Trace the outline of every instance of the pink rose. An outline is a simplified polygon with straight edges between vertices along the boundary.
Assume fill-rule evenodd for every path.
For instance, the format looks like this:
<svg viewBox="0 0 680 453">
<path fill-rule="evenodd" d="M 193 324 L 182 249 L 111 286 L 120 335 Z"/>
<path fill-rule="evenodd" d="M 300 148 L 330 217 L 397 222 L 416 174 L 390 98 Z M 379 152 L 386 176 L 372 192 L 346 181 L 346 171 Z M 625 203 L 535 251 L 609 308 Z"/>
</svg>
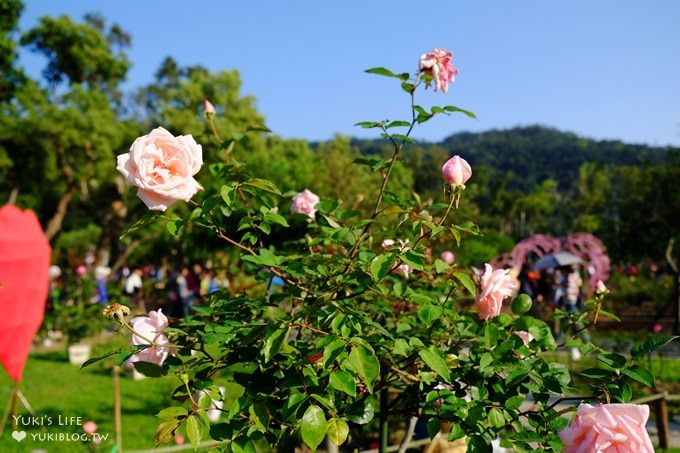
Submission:
<svg viewBox="0 0 680 453">
<path fill-rule="evenodd" d="M 133 334 L 132 339 L 130 344 L 134 346 L 151 344 L 146 340 L 151 340 L 155 345 L 150 346 L 135 354 L 128 361 L 132 363 L 139 361 L 150 362 L 161 366 L 171 352 L 170 346 L 164 346 L 169 344 L 169 340 L 163 333 L 164 329 L 168 327 L 168 319 L 162 312 L 162 308 L 157 311 L 150 311 L 147 316 L 136 317 L 130 320 L 130 324 L 135 332 L 143 337 Z"/>
<path fill-rule="evenodd" d="M 438 48 L 420 56 L 419 67 L 420 72 L 428 75 L 433 79 L 435 86 L 435 91 L 447 92 L 449 83 L 455 81 L 454 76 L 458 74 L 458 69 L 452 65 L 453 54 L 449 51 Z"/>
<path fill-rule="evenodd" d="M 597 453 L 623 452 L 654 453 L 653 447 L 645 426 L 649 415 L 649 407 L 645 405 L 627 404 L 605 404 L 594 406 L 587 404 L 581 404 L 578 409 L 575 418 L 569 427 L 558 433 L 565 447 L 564 453 L 590 452 Z"/>
<path fill-rule="evenodd" d="M 204 100 L 204 108 L 205 114 L 210 115 L 214 115 L 216 112 L 216 110 L 214 106 L 208 99 Z"/>
<path fill-rule="evenodd" d="M 412 269 L 409 265 L 405 264 L 400 264 L 396 269 L 396 273 L 408 279 L 412 270 Z"/>
<path fill-rule="evenodd" d="M 176 444 L 179 445 L 183 445 L 185 442 L 185 437 L 180 434 L 176 434 L 174 438 Z"/>
<path fill-rule="evenodd" d="M 81 276 L 87 273 L 87 268 L 83 265 L 79 265 L 76 269 L 76 274 L 80 276 Z"/>
<path fill-rule="evenodd" d="M 457 155 L 451 158 L 443 165 L 442 169 L 443 177 L 448 184 L 455 186 L 463 186 L 468 181 L 472 174 L 471 168 L 467 161 L 466 161 Z"/>
<path fill-rule="evenodd" d="M 443 262 L 449 265 L 452 265 L 455 261 L 455 256 L 452 252 L 448 251 L 445 251 L 441 253 L 440 258 Z"/>
<path fill-rule="evenodd" d="M 197 144 L 191 135 L 175 136 L 160 126 L 149 133 L 150 134 L 137 138 L 133 143 L 128 154 L 119 155 L 117 159 L 118 163 L 117 169 L 126 177 L 129 182 L 139 188 L 137 194 L 149 209 L 164 211 L 176 201 L 181 200 L 187 201 L 202 188 L 193 176 L 199 171 L 203 163 L 201 145 Z"/>
<path fill-rule="evenodd" d="M 599 295 L 604 294 L 608 292 L 608 290 L 604 283 L 600 280 L 598 280 L 596 286 L 596 288 L 595 293 Z"/>
<path fill-rule="evenodd" d="M 517 285 L 514 279 L 508 274 L 509 270 L 498 269 L 494 270 L 489 264 L 485 264 L 485 271 L 480 280 L 480 292 L 476 298 L 475 305 L 478 314 L 481 319 L 486 320 L 498 316 L 500 313 L 503 300 L 512 294 Z"/>
<path fill-rule="evenodd" d="M 314 220 L 316 211 L 315 207 L 320 201 L 319 197 L 315 194 L 307 189 L 296 194 L 292 200 L 291 212 L 293 213 L 305 215 Z"/>
<path fill-rule="evenodd" d="M 521 338 L 525 346 L 528 346 L 530 342 L 534 340 L 534 336 L 529 333 L 530 332 L 522 331 L 515 331 L 514 334 Z"/>
<path fill-rule="evenodd" d="M 92 435 L 97 431 L 98 427 L 95 422 L 91 421 L 86 421 L 82 426 L 84 432 L 89 435 Z"/>
</svg>

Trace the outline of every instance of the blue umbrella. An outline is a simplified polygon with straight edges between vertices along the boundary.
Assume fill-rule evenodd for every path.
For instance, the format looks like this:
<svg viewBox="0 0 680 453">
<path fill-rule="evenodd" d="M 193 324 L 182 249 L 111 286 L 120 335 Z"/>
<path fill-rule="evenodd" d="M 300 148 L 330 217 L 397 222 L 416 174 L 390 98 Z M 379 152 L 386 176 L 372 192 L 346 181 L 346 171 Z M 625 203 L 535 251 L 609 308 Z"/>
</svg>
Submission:
<svg viewBox="0 0 680 453">
<path fill-rule="evenodd" d="M 583 262 L 581 258 L 573 254 L 566 252 L 559 252 L 547 255 L 546 255 L 539 259 L 532 267 L 535 269 L 539 269 L 555 268 L 575 264 L 579 264 Z"/>
</svg>

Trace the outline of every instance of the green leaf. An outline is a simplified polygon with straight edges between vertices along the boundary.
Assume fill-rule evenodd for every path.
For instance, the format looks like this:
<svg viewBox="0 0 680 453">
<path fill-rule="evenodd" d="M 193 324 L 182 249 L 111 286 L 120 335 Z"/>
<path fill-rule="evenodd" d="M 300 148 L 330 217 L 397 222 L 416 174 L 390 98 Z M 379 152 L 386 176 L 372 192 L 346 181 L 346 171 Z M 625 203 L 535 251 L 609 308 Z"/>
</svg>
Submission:
<svg viewBox="0 0 680 453">
<path fill-rule="evenodd" d="M 154 442 L 156 447 L 162 444 L 168 443 L 174 440 L 174 436 L 175 432 L 180 425 L 180 422 L 177 420 L 172 420 L 163 422 L 157 426 L 154 436 Z"/>
<path fill-rule="evenodd" d="M 626 367 L 627 359 L 623 356 L 618 354 L 610 353 L 605 354 L 601 354 L 597 357 L 599 361 L 611 368 L 616 369 L 620 369 Z"/>
<path fill-rule="evenodd" d="M 348 361 L 351 366 L 364 381 L 369 392 L 373 393 L 373 383 L 379 374 L 380 368 L 379 362 L 373 351 L 361 346 L 357 346 L 352 349 L 349 355 Z"/>
<path fill-rule="evenodd" d="M 436 320 L 440 318 L 443 312 L 442 308 L 438 306 L 428 304 L 420 308 L 418 312 L 418 316 L 425 326 L 428 327 Z"/>
<path fill-rule="evenodd" d="M 232 198 L 232 194 L 234 193 L 235 187 L 234 185 L 223 185 L 220 189 L 220 194 L 225 203 L 227 207 L 231 207 L 233 201 Z"/>
<path fill-rule="evenodd" d="M 285 227 L 289 227 L 289 225 L 286 219 L 281 215 L 277 213 L 269 211 L 270 212 L 265 213 L 264 218 L 264 220 L 269 222 L 278 224 Z"/>
<path fill-rule="evenodd" d="M 398 355 L 400 355 L 406 357 L 410 354 L 411 348 L 408 344 L 405 339 L 399 339 L 395 340 L 394 347 L 394 353 Z"/>
<path fill-rule="evenodd" d="M 505 402 L 505 408 L 511 411 L 518 409 L 524 401 L 525 399 L 526 398 L 522 395 L 518 395 L 508 398 Z"/>
<path fill-rule="evenodd" d="M 472 112 L 455 106 L 447 106 L 443 109 L 447 112 L 459 112 L 464 114 L 470 118 L 475 119 L 477 119 L 476 115 Z"/>
<path fill-rule="evenodd" d="M 279 351 L 286 336 L 287 329 L 277 329 L 269 334 L 265 340 L 263 351 L 265 360 L 265 363 L 268 363 Z"/>
<path fill-rule="evenodd" d="M 264 433 L 266 433 L 270 418 L 268 409 L 265 404 L 260 402 L 252 405 L 249 408 L 249 414 L 255 428 L 256 429 Z"/>
<path fill-rule="evenodd" d="M 390 254 L 382 254 L 376 256 L 371 262 L 369 268 L 372 277 L 375 282 L 380 281 L 390 270 L 394 262 L 395 257 Z"/>
<path fill-rule="evenodd" d="M 356 397 L 356 385 L 354 377 L 351 373 L 345 370 L 338 370 L 333 372 L 330 376 L 329 381 L 330 386 L 337 390 L 341 391 L 346 393 L 352 397 Z"/>
<path fill-rule="evenodd" d="M 440 259 L 436 259 L 434 265 L 435 263 L 435 268 L 437 273 L 442 273 L 448 269 L 449 265 L 444 262 Z"/>
<path fill-rule="evenodd" d="M 360 399 L 348 407 L 346 414 L 349 420 L 356 424 L 363 425 L 371 422 L 374 418 L 377 405 L 376 401 L 372 398 Z"/>
<path fill-rule="evenodd" d="M 322 409 L 315 405 L 311 405 L 304 413 L 301 424 L 301 433 L 303 441 L 311 448 L 312 452 L 315 452 L 317 448 L 324 439 L 327 427 L 324 413 Z"/>
<path fill-rule="evenodd" d="M 243 436 L 239 436 L 230 443 L 232 453 L 257 453 L 257 450 L 253 442 L 249 437 Z"/>
<path fill-rule="evenodd" d="M 364 128 L 376 128 L 381 127 L 385 123 L 381 122 L 363 121 L 361 122 L 355 123 L 354 126 L 356 126 Z"/>
<path fill-rule="evenodd" d="M 397 78 L 405 82 L 409 79 L 409 74 L 407 73 L 396 74 L 389 70 L 383 67 L 375 67 L 363 71 L 370 74 L 374 74 L 389 77 Z"/>
<path fill-rule="evenodd" d="M 327 426 L 326 433 L 331 441 L 335 444 L 339 446 L 343 444 L 347 438 L 349 431 L 349 427 L 346 421 L 339 418 L 335 417 L 328 421 Z"/>
<path fill-rule="evenodd" d="M 628 377 L 649 387 L 655 387 L 655 379 L 652 373 L 646 369 L 638 365 L 634 365 L 629 368 L 622 370 L 623 374 Z"/>
<path fill-rule="evenodd" d="M 488 419 L 490 426 L 496 428 L 500 428 L 506 425 L 505 419 L 501 410 L 495 407 L 493 407 L 489 412 Z"/>
<path fill-rule="evenodd" d="M 197 449 L 203 437 L 203 430 L 204 428 L 203 423 L 200 418 L 196 415 L 192 414 L 187 418 L 186 423 L 186 431 L 190 441 L 195 450 Z"/>
<path fill-rule="evenodd" d="M 582 371 L 578 374 L 591 379 L 602 380 L 615 376 L 615 372 L 607 369 L 597 368 L 590 368 Z"/>
<path fill-rule="evenodd" d="M 411 123 L 407 121 L 393 121 L 384 126 L 387 129 L 395 127 L 410 127 Z"/>
<path fill-rule="evenodd" d="M 182 416 L 186 416 L 188 414 L 187 410 L 183 407 L 176 406 L 172 406 L 164 409 L 160 411 L 156 416 L 164 420 L 172 420 Z"/>
<path fill-rule="evenodd" d="M 273 193 L 277 195 L 281 195 L 280 189 L 272 182 L 268 180 L 257 178 L 248 179 L 244 184 L 252 186 L 268 192 Z"/>
<path fill-rule="evenodd" d="M 136 361 L 138 362 L 134 362 L 134 368 L 139 372 L 145 376 L 150 377 L 159 377 L 163 376 L 167 374 L 167 370 L 158 365 L 154 363 L 141 361 Z"/>
<path fill-rule="evenodd" d="M 424 349 L 419 352 L 420 357 L 427 365 L 447 382 L 450 382 L 451 379 L 449 370 L 445 360 L 440 354 L 438 350 L 433 346 L 431 346 L 430 349 Z"/>
<path fill-rule="evenodd" d="M 80 369 L 82 369 L 86 367 L 109 357 L 113 355 L 117 354 L 121 352 L 121 350 L 120 349 L 115 351 L 109 352 L 102 356 L 98 357 L 91 358 L 86 361 L 81 365 Z"/>
<path fill-rule="evenodd" d="M 474 283 L 470 277 L 466 274 L 462 272 L 454 272 L 454 276 L 467 290 L 472 296 L 476 296 L 476 288 Z"/>
<path fill-rule="evenodd" d="M 631 350 L 631 354 L 636 360 L 643 356 L 654 351 L 679 338 L 679 336 L 671 336 L 659 335 L 661 336 L 656 336 L 644 342 L 635 344 Z"/>
</svg>

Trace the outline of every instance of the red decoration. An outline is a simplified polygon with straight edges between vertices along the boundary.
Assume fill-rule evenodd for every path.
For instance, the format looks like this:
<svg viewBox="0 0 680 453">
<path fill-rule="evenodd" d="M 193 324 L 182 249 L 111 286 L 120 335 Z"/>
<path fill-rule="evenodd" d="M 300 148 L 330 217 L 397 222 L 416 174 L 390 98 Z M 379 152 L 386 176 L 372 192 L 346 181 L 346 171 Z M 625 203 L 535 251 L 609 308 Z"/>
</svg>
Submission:
<svg viewBox="0 0 680 453">
<path fill-rule="evenodd" d="M 15 382 L 20 382 L 33 338 L 43 322 L 45 304 L 48 291 L 48 272 L 51 250 L 48 242 L 34 213 L 29 210 L 22 211 L 13 205 L 8 205 L 0 208 L 0 361 Z"/>
</svg>

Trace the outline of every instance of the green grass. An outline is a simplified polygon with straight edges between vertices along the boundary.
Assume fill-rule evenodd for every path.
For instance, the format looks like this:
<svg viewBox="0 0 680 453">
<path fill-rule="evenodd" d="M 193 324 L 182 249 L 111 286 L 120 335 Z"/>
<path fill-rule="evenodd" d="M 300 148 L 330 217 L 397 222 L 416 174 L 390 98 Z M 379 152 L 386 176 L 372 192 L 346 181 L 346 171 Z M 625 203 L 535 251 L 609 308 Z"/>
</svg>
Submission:
<svg viewBox="0 0 680 453">
<path fill-rule="evenodd" d="M 55 426 L 59 417 L 80 417 L 81 423 L 92 419 L 99 426 L 98 433 L 109 434 L 108 440 L 102 443 L 100 451 L 110 451 L 115 439 L 113 419 L 113 380 L 110 368 L 111 359 L 107 364 L 81 370 L 76 366 L 69 364 L 65 352 L 53 352 L 48 354 L 31 356 L 26 366 L 21 389 L 38 416 L 51 417 L 53 424 L 46 429 L 50 433 L 82 433 L 81 425 Z M 153 436 L 159 420 L 154 416 L 159 410 L 171 404 L 170 395 L 180 382 L 173 376 L 137 381 L 121 375 L 121 396 L 123 447 L 127 450 L 153 448 Z M 39 427 L 33 426 L 22 427 L 28 435 L 20 444 L 11 437 L 12 430 L 8 423 L 0 441 L 0 452 L 24 452 L 42 448 L 51 453 L 88 451 L 87 445 L 78 441 L 33 441 L 31 435 L 41 433 Z M 3 409 L 8 402 L 13 384 L 5 372 L 0 371 L 0 405 Z M 20 403 L 20 414 L 29 415 Z M 97 353 L 112 349 L 108 346 L 96 351 Z"/>
</svg>

